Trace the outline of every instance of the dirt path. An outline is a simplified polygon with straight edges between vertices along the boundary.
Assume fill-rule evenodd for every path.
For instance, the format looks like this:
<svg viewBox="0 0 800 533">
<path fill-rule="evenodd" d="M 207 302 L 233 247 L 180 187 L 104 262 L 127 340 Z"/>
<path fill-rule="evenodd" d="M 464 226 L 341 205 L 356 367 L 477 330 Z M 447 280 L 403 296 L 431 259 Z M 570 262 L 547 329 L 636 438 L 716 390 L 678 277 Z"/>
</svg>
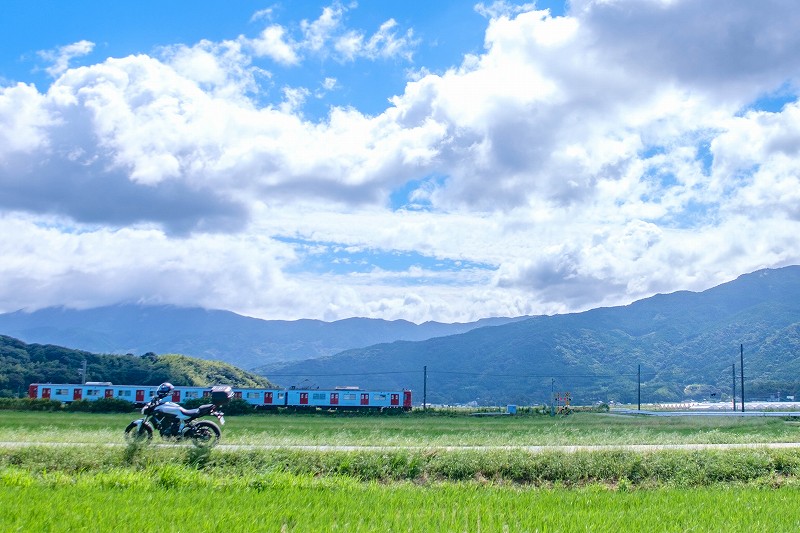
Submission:
<svg viewBox="0 0 800 533">
<path fill-rule="evenodd" d="M 265 445 L 219 444 L 215 449 L 226 450 L 262 450 L 279 449 L 342 452 L 411 450 L 475 451 L 512 450 L 526 451 L 532 453 L 559 452 L 571 453 L 587 451 L 608 451 L 621 450 L 639 452 L 645 452 L 667 450 L 719 450 L 742 449 L 791 449 L 800 448 L 800 441 L 789 443 L 757 443 L 711 444 L 704 443 L 694 444 L 650 444 L 604 445 L 516 446 L 371 446 L 311 445 Z M 11 448 L 41 446 L 65 447 L 78 446 L 96 446 L 98 443 L 59 443 L 37 442 L 0 442 L 0 448 Z M 192 446 L 189 444 L 161 443 L 152 443 L 156 447 Z M 128 446 L 124 442 L 99 444 L 101 446 Z"/>
</svg>

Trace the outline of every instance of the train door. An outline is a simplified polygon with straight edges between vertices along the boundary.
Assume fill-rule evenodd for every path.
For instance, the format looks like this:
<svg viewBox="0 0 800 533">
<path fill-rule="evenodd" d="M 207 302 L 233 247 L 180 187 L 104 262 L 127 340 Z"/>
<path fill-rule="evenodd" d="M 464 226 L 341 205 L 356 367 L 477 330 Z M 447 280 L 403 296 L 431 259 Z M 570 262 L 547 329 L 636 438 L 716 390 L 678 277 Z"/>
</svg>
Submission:
<svg viewBox="0 0 800 533">
<path fill-rule="evenodd" d="M 333 392 L 330 395 L 330 404 L 333 405 L 338 405 L 339 403 L 339 393 Z"/>
<path fill-rule="evenodd" d="M 273 392 L 269 391 L 268 391 L 264 393 L 264 404 L 271 405 L 273 402 Z"/>
<path fill-rule="evenodd" d="M 242 399 L 243 393 L 242 395 L 242 391 L 234 391 L 234 398 L 241 399 Z"/>
<path fill-rule="evenodd" d="M 363 405 L 369 405 L 369 394 L 367 393 L 362 393 L 360 397 L 360 404 Z"/>
<path fill-rule="evenodd" d="M 172 398 L 171 401 L 174 402 L 180 402 L 180 398 L 181 394 L 179 390 L 174 390 L 172 394 Z"/>
<path fill-rule="evenodd" d="M 77 401 L 82 399 L 82 388 L 76 387 L 75 387 L 73 391 L 73 401 Z"/>
<path fill-rule="evenodd" d="M 308 393 L 306 392 L 301 392 L 300 395 L 300 404 L 303 405 L 308 405 L 308 399 L 309 401 Z"/>
<path fill-rule="evenodd" d="M 404 391 L 403 392 L 403 407 L 406 408 L 410 409 L 412 406 L 412 401 L 411 392 L 410 390 L 406 390 Z"/>
<path fill-rule="evenodd" d="M 44 387 L 42 390 L 42 399 L 50 399 L 51 395 L 51 388 L 47 387 Z"/>
<path fill-rule="evenodd" d="M 29 386 L 29 390 L 28 392 L 29 398 L 37 398 L 38 394 L 38 385 L 31 385 Z"/>
<path fill-rule="evenodd" d="M 390 405 L 393 406 L 399 406 L 399 394 L 393 393 L 390 396 Z"/>
<path fill-rule="evenodd" d="M 107 398 L 113 398 L 113 389 L 105 389 L 104 397 Z"/>
<path fill-rule="evenodd" d="M 144 402 L 144 390 L 137 389 L 135 393 L 135 401 L 138 402 Z"/>
</svg>

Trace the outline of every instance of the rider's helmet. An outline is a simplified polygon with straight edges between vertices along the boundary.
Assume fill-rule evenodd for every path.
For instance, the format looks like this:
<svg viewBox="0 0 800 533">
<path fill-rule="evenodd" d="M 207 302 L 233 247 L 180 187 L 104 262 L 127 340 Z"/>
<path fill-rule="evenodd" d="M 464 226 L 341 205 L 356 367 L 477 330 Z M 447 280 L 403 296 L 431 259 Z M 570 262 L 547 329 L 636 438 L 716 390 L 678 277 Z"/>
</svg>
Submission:
<svg viewBox="0 0 800 533">
<path fill-rule="evenodd" d="M 157 397 L 165 397 L 173 393 L 174 386 L 168 382 L 164 382 L 158 387 L 157 392 Z"/>
</svg>

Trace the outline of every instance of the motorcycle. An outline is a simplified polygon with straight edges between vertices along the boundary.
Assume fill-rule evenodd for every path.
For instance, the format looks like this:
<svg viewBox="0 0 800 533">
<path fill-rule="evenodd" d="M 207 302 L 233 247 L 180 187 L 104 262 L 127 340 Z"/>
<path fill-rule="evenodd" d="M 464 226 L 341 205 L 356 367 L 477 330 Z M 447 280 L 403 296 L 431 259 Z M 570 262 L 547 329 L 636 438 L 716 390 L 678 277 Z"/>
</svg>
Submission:
<svg viewBox="0 0 800 533">
<path fill-rule="evenodd" d="M 231 387 L 214 387 L 211 392 L 212 403 L 199 406 L 195 409 L 185 409 L 176 403 L 169 401 L 164 397 L 155 397 L 142 408 L 141 412 L 143 417 L 131 422 L 125 430 L 126 439 L 131 443 L 150 442 L 155 428 L 162 438 L 179 440 L 189 440 L 198 447 L 212 447 L 218 443 L 221 433 L 219 425 L 225 424 L 222 406 L 227 403 L 232 395 Z M 198 421 L 203 416 L 214 416 L 218 418 L 219 424 L 206 420 Z"/>
</svg>

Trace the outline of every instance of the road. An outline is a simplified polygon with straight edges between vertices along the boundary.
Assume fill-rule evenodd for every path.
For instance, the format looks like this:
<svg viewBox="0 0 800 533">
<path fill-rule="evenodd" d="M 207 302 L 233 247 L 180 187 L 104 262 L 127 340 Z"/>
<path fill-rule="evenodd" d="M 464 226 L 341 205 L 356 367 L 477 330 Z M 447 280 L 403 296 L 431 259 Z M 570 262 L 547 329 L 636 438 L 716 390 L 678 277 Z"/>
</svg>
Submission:
<svg viewBox="0 0 800 533">
<path fill-rule="evenodd" d="M 610 412 L 611 414 L 626 415 L 638 415 L 662 417 L 680 417 L 684 416 L 701 417 L 796 417 L 800 417 L 800 412 L 796 411 L 747 411 L 743 412 L 739 411 L 693 410 L 671 411 L 663 411 L 614 408 Z"/>
</svg>

